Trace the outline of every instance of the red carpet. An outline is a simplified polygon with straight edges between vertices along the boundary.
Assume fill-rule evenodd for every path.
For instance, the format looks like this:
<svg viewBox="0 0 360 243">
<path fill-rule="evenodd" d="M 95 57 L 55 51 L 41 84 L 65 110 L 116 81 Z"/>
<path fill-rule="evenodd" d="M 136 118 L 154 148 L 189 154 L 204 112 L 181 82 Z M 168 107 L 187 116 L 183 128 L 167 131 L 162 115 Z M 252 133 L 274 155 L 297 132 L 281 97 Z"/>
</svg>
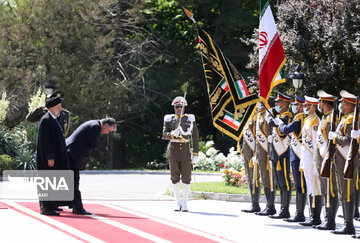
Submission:
<svg viewBox="0 0 360 243">
<path fill-rule="evenodd" d="M 8 206 L 4 204 L 1 202 L 0 203 L 0 209 L 8 209 Z"/>
<path fill-rule="evenodd" d="M 128 213 L 102 205 L 96 204 L 86 204 L 84 208 L 94 214 L 119 223 L 136 229 L 171 242 L 215 242 L 199 235 L 194 234 L 145 218 Z M 64 208 L 64 212 L 60 212 L 60 216 L 49 216 L 53 219 L 76 229 L 106 242 L 130 242 L 134 243 L 139 242 L 153 242 L 145 238 L 112 225 L 105 223 L 100 220 L 85 216 L 72 214 L 70 210 Z M 38 213 L 39 211 L 39 204 L 36 202 L 22 202 L 18 204 Z M 82 239 L 55 226 L 51 225 L 53 227 L 77 238 Z M 41 221 L 41 219 L 36 219 Z"/>
</svg>

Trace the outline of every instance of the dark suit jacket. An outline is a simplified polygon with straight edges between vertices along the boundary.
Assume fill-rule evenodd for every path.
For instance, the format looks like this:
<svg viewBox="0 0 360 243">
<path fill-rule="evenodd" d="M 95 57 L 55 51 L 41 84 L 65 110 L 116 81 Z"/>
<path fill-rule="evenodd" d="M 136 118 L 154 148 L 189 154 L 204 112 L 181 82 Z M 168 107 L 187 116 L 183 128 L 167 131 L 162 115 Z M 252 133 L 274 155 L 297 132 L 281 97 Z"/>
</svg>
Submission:
<svg viewBox="0 0 360 243">
<path fill-rule="evenodd" d="M 51 116 L 49 112 L 41 118 L 38 129 L 37 148 L 36 158 L 37 164 L 37 169 L 42 170 L 61 170 L 68 169 L 68 159 L 66 149 L 65 140 L 59 124 L 56 119 Z M 48 164 L 48 160 L 52 159 L 56 160 L 55 161 L 54 166 L 49 168 Z"/>
<path fill-rule="evenodd" d="M 90 156 L 94 149 L 98 146 L 99 142 L 99 138 L 101 129 L 101 124 L 99 120 L 91 120 L 82 124 L 73 132 L 71 136 L 66 139 L 67 150 L 71 158 L 70 162 L 73 169 L 81 170 L 85 169 L 86 166 L 89 160 Z"/>
</svg>

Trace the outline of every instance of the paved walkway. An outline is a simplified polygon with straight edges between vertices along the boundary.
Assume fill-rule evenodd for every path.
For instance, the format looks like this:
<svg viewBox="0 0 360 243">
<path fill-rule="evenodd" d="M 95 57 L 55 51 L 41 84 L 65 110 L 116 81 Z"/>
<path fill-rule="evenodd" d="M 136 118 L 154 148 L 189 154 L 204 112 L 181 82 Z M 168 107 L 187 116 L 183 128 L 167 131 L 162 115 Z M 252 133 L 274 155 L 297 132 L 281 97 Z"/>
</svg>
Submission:
<svg viewBox="0 0 360 243">
<path fill-rule="evenodd" d="M 115 174 L 107 173 L 99 174 L 83 173 L 81 177 L 81 189 L 86 209 L 91 210 L 97 214 L 89 220 L 89 217 L 73 215 L 66 209 L 62 217 L 48 217 L 40 215 L 34 207 L 37 203 L 31 200 L 24 200 L 7 198 L 5 194 L 0 196 L 0 201 L 8 205 L 10 209 L 0 209 L 0 238 L 1 242 L 112 242 L 120 242 L 114 235 L 119 234 L 124 237 L 121 242 L 148 242 L 149 238 L 152 242 L 198 242 L 202 239 L 206 242 L 216 241 L 221 242 L 304 242 L 355 242 L 350 236 L 340 236 L 306 227 L 260 216 L 242 213 L 241 209 L 249 207 L 249 203 L 211 200 L 190 200 L 189 205 L 190 213 L 174 212 L 174 202 L 172 198 L 163 194 L 170 185 L 169 174 L 151 174 L 129 173 Z M 197 175 L 196 181 L 221 181 L 221 175 Z M 88 233 L 85 226 L 97 222 Z M 356 229 L 360 234 L 360 222 L 355 221 Z M 337 218 L 338 227 L 342 226 L 342 218 Z M 0 181 L 0 193 L 6 183 Z M 149 228 L 150 233 L 144 234 L 145 229 L 140 227 Z M 291 213 L 295 211 L 294 205 L 291 205 Z M 101 230 L 100 235 L 96 235 L 96 229 Z M 111 224 L 111 228 L 102 226 Z M 138 241 L 133 240 L 136 235 Z M 174 239 L 175 234 L 179 240 Z M 264 204 L 260 204 L 263 209 Z"/>
</svg>

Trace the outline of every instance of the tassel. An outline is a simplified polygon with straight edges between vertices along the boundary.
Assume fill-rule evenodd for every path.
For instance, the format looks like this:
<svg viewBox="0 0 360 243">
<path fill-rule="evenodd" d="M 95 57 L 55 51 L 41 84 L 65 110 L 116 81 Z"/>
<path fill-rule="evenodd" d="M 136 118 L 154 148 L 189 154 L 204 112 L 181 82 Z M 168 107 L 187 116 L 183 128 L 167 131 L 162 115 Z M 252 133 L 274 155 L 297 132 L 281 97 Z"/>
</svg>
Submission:
<svg viewBox="0 0 360 243">
<path fill-rule="evenodd" d="M 281 171 L 282 169 L 281 170 L 281 165 L 280 160 L 278 160 L 276 169 L 277 171 Z"/>
<path fill-rule="evenodd" d="M 253 168 L 254 166 L 252 158 L 251 157 L 249 164 L 249 168 Z"/>
<path fill-rule="evenodd" d="M 237 152 L 239 152 L 240 154 L 241 150 L 240 145 L 240 141 L 237 141 Z"/>
<path fill-rule="evenodd" d="M 270 166 L 269 156 L 267 159 L 266 169 L 269 170 L 271 169 Z"/>
</svg>

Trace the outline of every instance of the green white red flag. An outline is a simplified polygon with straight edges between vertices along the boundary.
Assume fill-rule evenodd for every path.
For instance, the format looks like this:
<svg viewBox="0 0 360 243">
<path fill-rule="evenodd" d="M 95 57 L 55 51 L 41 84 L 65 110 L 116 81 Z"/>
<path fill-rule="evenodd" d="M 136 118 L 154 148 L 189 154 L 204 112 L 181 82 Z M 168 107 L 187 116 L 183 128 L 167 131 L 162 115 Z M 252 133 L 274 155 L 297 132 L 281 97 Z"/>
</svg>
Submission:
<svg viewBox="0 0 360 243">
<path fill-rule="evenodd" d="M 260 12 L 259 39 L 259 88 L 260 98 L 265 101 L 267 101 L 273 88 L 274 87 L 279 84 L 285 82 L 285 80 L 282 76 L 281 71 L 285 63 L 286 59 L 284 52 L 276 26 L 269 2 L 266 0 L 260 0 Z"/>
</svg>

